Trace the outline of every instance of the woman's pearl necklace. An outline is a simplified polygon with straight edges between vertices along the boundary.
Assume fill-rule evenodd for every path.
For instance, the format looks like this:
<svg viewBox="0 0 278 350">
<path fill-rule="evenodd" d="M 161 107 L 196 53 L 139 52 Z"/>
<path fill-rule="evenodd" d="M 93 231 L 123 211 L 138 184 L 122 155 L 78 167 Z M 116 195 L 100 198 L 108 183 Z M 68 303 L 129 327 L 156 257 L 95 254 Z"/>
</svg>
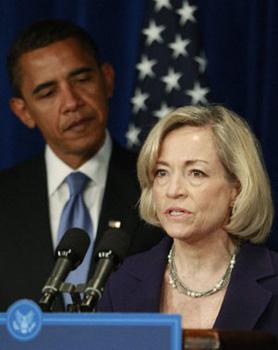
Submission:
<svg viewBox="0 0 278 350">
<path fill-rule="evenodd" d="M 231 258 L 228 266 L 225 272 L 222 277 L 211 289 L 204 291 L 195 291 L 186 287 L 179 277 L 178 275 L 176 266 L 174 258 L 175 258 L 175 254 L 174 245 L 172 245 L 171 249 L 168 256 L 169 276 L 170 280 L 170 284 L 173 288 L 178 290 L 181 293 L 193 298 L 197 298 L 211 295 L 217 292 L 223 288 L 229 283 L 232 271 L 235 264 L 236 256 L 238 252 L 238 248 L 236 248 Z"/>
</svg>

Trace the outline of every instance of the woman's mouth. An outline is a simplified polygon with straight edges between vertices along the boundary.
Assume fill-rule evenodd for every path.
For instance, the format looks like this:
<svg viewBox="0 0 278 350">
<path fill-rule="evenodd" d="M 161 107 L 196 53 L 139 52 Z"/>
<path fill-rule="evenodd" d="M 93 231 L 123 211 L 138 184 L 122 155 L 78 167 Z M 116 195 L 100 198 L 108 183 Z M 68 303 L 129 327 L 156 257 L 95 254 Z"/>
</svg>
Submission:
<svg viewBox="0 0 278 350">
<path fill-rule="evenodd" d="M 166 214 L 172 217 L 176 217 L 187 216 L 192 214 L 193 213 L 183 208 L 169 208 L 165 211 L 165 215 Z"/>
</svg>

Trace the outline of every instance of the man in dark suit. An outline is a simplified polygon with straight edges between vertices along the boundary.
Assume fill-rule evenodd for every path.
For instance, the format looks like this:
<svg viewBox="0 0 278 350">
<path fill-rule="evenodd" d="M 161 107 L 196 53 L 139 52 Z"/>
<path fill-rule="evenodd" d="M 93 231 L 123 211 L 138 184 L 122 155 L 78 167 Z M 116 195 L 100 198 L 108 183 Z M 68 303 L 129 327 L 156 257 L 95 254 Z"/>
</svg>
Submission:
<svg viewBox="0 0 278 350">
<path fill-rule="evenodd" d="M 15 94 L 10 103 L 11 108 L 17 117 L 29 128 L 38 127 L 46 142 L 45 152 L 32 159 L 0 173 L 0 255 L 1 259 L 0 274 L 2 281 L 0 288 L 0 310 L 4 311 L 14 301 L 19 298 L 30 298 L 37 301 L 41 294 L 41 290 L 54 264 L 53 252 L 57 243 L 57 233 L 61 214 L 69 195 L 65 177 L 70 173 L 78 170 L 91 179 L 83 194 L 85 204 L 88 208 L 93 224 L 95 234 L 93 238 L 95 248 L 110 221 L 120 222 L 122 228 L 132 235 L 130 254 L 149 248 L 161 238 L 161 233 L 152 230 L 141 222 L 138 216 L 136 206 L 139 196 L 139 189 L 136 178 L 136 157 L 114 143 L 106 129 L 108 113 L 108 99 L 113 95 L 114 79 L 114 72 L 111 65 L 100 61 L 95 45 L 88 33 L 81 28 L 68 22 L 57 20 L 36 22 L 20 34 L 11 49 L 8 58 L 8 67 L 11 83 Z M 91 264 L 88 279 L 91 275 L 94 264 Z"/>
</svg>

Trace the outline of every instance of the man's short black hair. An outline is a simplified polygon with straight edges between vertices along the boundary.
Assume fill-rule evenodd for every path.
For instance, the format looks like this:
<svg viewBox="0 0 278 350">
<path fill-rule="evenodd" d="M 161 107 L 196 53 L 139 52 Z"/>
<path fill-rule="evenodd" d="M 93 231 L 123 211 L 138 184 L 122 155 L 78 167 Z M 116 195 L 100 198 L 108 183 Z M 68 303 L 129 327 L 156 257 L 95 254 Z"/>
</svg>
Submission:
<svg viewBox="0 0 278 350">
<path fill-rule="evenodd" d="M 15 95 L 20 96 L 21 94 L 21 74 L 19 64 L 19 60 L 22 55 L 36 49 L 42 48 L 59 41 L 71 38 L 76 39 L 82 47 L 92 54 L 99 65 L 100 61 L 97 46 L 89 33 L 81 27 L 69 21 L 57 19 L 51 19 L 49 20 L 44 20 L 36 22 L 32 24 L 20 33 L 12 45 L 7 57 L 7 65 L 8 73 L 11 85 L 14 91 Z"/>
</svg>

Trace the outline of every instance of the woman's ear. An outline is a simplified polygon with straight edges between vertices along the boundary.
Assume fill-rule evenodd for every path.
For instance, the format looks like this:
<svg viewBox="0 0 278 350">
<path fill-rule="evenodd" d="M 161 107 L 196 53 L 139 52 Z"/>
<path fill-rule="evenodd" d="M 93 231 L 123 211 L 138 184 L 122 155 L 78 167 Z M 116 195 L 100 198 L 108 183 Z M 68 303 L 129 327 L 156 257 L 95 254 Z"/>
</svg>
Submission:
<svg viewBox="0 0 278 350">
<path fill-rule="evenodd" d="M 241 190 L 241 186 L 239 182 L 240 181 L 236 181 L 233 185 L 231 192 L 231 198 L 230 207 L 233 208 L 235 202 L 237 197 Z"/>
</svg>

